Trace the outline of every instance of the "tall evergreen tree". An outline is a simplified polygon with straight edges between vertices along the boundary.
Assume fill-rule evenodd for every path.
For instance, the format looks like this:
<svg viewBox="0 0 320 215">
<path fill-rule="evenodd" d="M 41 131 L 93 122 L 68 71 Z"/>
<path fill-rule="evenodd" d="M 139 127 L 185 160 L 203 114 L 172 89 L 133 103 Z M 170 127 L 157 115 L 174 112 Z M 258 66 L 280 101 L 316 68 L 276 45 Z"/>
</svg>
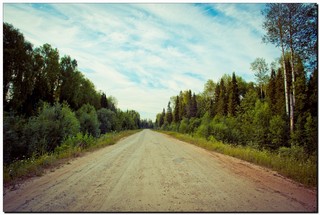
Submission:
<svg viewBox="0 0 320 215">
<path fill-rule="evenodd" d="M 197 104 L 196 95 L 193 93 L 191 100 L 190 109 L 190 117 L 196 117 L 197 115 Z"/>
<path fill-rule="evenodd" d="M 182 91 L 180 91 L 180 93 L 179 100 L 180 98 L 179 105 L 179 115 L 180 113 L 179 117 L 182 121 L 183 117 L 186 117 L 187 113 L 186 115 L 186 105 L 183 98 L 184 97 Z"/>
<path fill-rule="evenodd" d="M 227 107 L 228 103 L 227 98 L 227 94 L 226 96 L 227 92 L 226 87 L 223 79 L 221 79 L 219 86 L 220 84 L 220 90 L 219 97 L 217 105 L 217 114 L 219 114 L 223 116 L 227 114 Z"/>
<path fill-rule="evenodd" d="M 214 110 L 214 103 L 213 99 L 210 99 L 209 114 L 210 118 L 213 118 L 215 113 Z"/>
<path fill-rule="evenodd" d="M 229 96 L 228 100 L 228 114 L 231 116 L 235 116 L 236 114 L 236 109 L 240 103 L 239 92 L 238 86 L 235 74 L 233 71 L 232 80 L 230 84 Z"/>
<path fill-rule="evenodd" d="M 105 93 L 103 93 L 102 92 L 100 101 L 101 105 L 101 108 L 108 108 L 108 101 Z"/>
<path fill-rule="evenodd" d="M 267 88 L 267 99 L 270 105 L 269 106 L 273 113 L 275 111 L 276 99 L 276 74 L 274 69 L 272 69 L 270 79 Z"/>
<path fill-rule="evenodd" d="M 220 83 L 217 83 L 215 90 L 214 97 L 214 99 L 212 107 L 213 108 L 212 110 L 214 114 L 213 113 L 212 117 L 217 114 L 218 114 L 218 106 L 220 98 Z"/>
<path fill-rule="evenodd" d="M 283 79 L 283 73 L 281 68 L 279 68 L 277 74 L 275 82 L 276 87 L 275 94 L 275 113 L 282 116 L 285 115 L 286 115 L 285 102 L 285 92 L 284 94 L 285 89 Z"/>
<path fill-rule="evenodd" d="M 170 100 L 168 103 L 166 116 L 165 121 L 169 124 L 171 124 L 173 120 L 172 109 L 170 105 Z"/>
<path fill-rule="evenodd" d="M 186 102 L 186 116 L 189 120 L 190 119 L 192 114 L 192 109 L 191 111 L 192 107 L 192 94 L 191 90 L 188 90 L 186 96 L 186 100 L 185 98 Z"/>
<path fill-rule="evenodd" d="M 163 110 L 160 116 L 159 125 L 159 127 L 162 127 L 163 123 L 164 125 L 165 119 L 165 114 L 166 116 L 165 111 L 165 110 L 163 107 Z"/>
<path fill-rule="evenodd" d="M 179 109 L 180 111 L 180 101 L 179 96 L 176 96 L 174 111 L 173 120 L 176 124 L 177 123 L 181 121 L 180 114 Z"/>
</svg>

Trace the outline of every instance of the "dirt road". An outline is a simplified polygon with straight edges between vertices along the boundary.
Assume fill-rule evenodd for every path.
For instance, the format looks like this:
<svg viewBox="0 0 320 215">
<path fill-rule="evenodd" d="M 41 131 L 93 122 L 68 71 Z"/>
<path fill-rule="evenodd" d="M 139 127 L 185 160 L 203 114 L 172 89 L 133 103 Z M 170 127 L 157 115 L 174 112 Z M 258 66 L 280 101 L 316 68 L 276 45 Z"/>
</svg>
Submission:
<svg viewBox="0 0 320 215">
<path fill-rule="evenodd" d="M 5 212 L 21 212 L 25 211 L 56 212 L 62 211 L 66 212 L 115 211 L 128 212 L 182 211 L 195 212 L 199 211 L 224 212 L 239 211 L 254 212 L 259 211 L 278 212 L 317 211 L 317 196 L 316 191 L 305 188 L 271 171 L 231 157 L 208 151 L 149 130 L 145 130 L 122 140 L 116 144 L 78 158 L 63 166 L 40 177 L 29 180 L 13 191 L 6 188 L 3 203 Z"/>
</svg>

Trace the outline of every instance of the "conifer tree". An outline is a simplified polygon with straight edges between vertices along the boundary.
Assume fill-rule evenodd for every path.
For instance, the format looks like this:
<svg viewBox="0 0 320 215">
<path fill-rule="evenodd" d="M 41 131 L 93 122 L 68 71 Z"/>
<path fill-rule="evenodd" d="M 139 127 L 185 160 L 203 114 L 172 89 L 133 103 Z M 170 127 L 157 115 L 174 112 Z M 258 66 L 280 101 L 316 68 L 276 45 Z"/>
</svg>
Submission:
<svg viewBox="0 0 320 215">
<path fill-rule="evenodd" d="M 197 115 L 197 103 L 196 96 L 193 92 L 193 95 L 191 99 L 190 110 L 190 117 L 196 117 Z"/>
<path fill-rule="evenodd" d="M 171 124 L 173 119 L 172 113 L 172 109 L 170 105 L 171 104 L 170 101 L 168 103 L 166 117 L 165 121 L 169 124 Z"/>
<path fill-rule="evenodd" d="M 235 73 L 233 73 L 232 78 L 232 80 L 230 84 L 229 90 L 228 113 L 231 116 L 235 116 L 236 114 L 236 109 L 240 103 L 239 94 L 238 86 L 236 78 Z"/>
<path fill-rule="evenodd" d="M 180 113 L 179 111 L 180 105 L 179 101 L 180 102 L 179 96 L 176 96 L 174 111 L 173 116 L 173 121 L 176 123 L 180 122 L 181 118 L 180 120 Z"/>
<path fill-rule="evenodd" d="M 220 84 L 220 90 L 217 106 L 217 114 L 219 114 L 223 116 L 226 115 L 227 111 L 227 95 L 226 95 L 227 93 L 224 81 L 225 80 L 221 79 Z"/>
<path fill-rule="evenodd" d="M 276 99 L 276 74 L 274 69 L 272 69 L 270 79 L 267 88 L 267 99 L 270 105 L 270 107 L 273 113 L 275 111 Z"/>
<path fill-rule="evenodd" d="M 213 114 L 212 117 L 214 117 L 214 115 L 218 114 L 218 106 L 220 98 L 220 85 L 218 82 L 215 89 L 213 105 L 212 106 L 212 110 Z"/>
</svg>

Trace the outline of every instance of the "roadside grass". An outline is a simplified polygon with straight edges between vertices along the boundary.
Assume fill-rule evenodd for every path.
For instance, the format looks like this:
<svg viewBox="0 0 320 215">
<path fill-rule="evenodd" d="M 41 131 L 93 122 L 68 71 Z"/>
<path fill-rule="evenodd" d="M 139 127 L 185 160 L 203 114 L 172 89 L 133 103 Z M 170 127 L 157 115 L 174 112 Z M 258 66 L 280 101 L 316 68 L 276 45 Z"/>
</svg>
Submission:
<svg viewBox="0 0 320 215">
<path fill-rule="evenodd" d="M 86 152 L 93 151 L 106 146 L 113 145 L 121 139 L 125 137 L 129 136 L 140 131 L 141 130 L 129 130 L 116 133 L 110 133 L 102 135 L 100 138 L 96 139 L 91 136 L 79 134 L 74 137 L 69 138 L 62 143 L 61 146 L 57 147 L 53 153 L 47 153 L 40 156 L 35 156 L 35 155 L 30 158 L 16 161 L 8 165 L 4 165 L 3 170 L 3 179 L 4 185 L 14 185 L 17 181 L 22 180 L 35 176 L 41 176 L 44 172 L 47 169 L 56 167 L 63 163 L 65 163 L 71 159 L 82 155 Z"/>
<path fill-rule="evenodd" d="M 214 151 L 231 156 L 265 167 L 269 168 L 276 171 L 280 174 L 303 184 L 309 187 L 317 187 L 317 158 L 313 157 L 306 159 L 297 158 L 293 156 L 287 156 L 280 153 L 272 152 L 265 150 L 259 150 L 252 148 L 248 146 L 235 146 L 223 143 L 212 138 L 208 140 L 201 138 L 175 132 L 167 131 L 157 131 L 166 134 L 178 139 L 212 151 Z"/>
</svg>

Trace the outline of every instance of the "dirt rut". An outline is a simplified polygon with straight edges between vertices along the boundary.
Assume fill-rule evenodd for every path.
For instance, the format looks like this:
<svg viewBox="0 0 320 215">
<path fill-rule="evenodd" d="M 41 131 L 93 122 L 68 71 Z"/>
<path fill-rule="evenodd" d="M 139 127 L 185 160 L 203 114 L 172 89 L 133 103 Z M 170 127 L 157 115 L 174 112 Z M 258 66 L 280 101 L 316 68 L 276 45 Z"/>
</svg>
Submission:
<svg viewBox="0 0 320 215">
<path fill-rule="evenodd" d="M 162 134 L 148 130 L 143 131 L 126 138 L 116 144 L 78 158 L 57 169 L 49 171 L 43 176 L 31 179 L 22 184 L 16 190 L 4 189 L 4 212 L 100 212 L 158 212 L 177 212 L 181 211 L 194 212 L 200 211 L 223 212 L 317 212 L 317 194 L 315 190 L 308 189 L 272 171 L 231 157 L 208 151 L 190 144 L 179 141 Z"/>
</svg>

